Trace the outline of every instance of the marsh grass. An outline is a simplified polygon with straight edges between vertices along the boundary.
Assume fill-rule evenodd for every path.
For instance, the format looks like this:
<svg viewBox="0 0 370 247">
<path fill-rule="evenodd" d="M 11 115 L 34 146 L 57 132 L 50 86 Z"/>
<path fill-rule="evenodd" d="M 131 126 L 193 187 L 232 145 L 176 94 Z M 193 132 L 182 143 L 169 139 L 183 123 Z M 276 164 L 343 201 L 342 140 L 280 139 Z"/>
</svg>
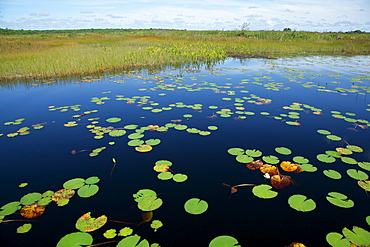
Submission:
<svg viewBox="0 0 370 247">
<path fill-rule="evenodd" d="M 129 69 L 148 66 L 161 66 L 206 63 L 211 64 L 226 58 L 231 55 L 273 57 L 297 55 L 322 54 L 369 54 L 370 48 L 369 34 L 361 34 L 290 32 L 266 31 L 253 32 L 249 31 L 198 31 L 158 30 L 133 30 L 125 33 L 112 32 L 92 33 L 69 33 L 18 35 L 6 35 L 0 38 L 0 80 L 8 80 L 30 78 L 44 78 L 87 74 L 124 69 Z"/>
</svg>

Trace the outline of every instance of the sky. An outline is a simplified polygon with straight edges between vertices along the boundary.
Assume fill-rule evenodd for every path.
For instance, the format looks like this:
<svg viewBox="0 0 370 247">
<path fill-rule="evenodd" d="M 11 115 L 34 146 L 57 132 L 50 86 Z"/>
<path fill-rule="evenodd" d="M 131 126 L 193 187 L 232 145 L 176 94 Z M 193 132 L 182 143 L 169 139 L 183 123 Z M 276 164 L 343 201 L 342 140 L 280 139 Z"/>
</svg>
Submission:
<svg viewBox="0 0 370 247">
<path fill-rule="evenodd" d="M 351 31 L 355 30 L 370 31 L 370 0 L 155 0 L 30 0 L 0 0 L 0 28 L 32 30 L 99 28 L 121 28 L 144 29 L 150 28 L 173 29 L 202 30 L 239 30 L 243 28 L 250 30 L 282 30 L 286 28 L 299 31 L 317 31 L 321 32 L 332 31 Z"/>
</svg>

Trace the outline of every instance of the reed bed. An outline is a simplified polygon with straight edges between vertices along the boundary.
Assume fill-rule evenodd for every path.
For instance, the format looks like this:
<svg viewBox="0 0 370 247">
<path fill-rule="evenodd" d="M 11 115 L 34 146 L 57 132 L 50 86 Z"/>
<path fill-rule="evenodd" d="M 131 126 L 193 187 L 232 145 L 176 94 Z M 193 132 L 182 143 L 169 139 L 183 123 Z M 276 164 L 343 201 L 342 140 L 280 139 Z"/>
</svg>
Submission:
<svg viewBox="0 0 370 247">
<path fill-rule="evenodd" d="M 296 55 L 323 54 L 370 54 L 370 34 L 319 33 L 301 32 L 255 31 L 197 31 L 159 30 L 132 30 L 124 32 L 118 30 L 110 32 L 102 29 L 101 33 L 81 32 L 20 34 L 4 35 L 0 38 L 0 80 L 9 80 L 29 78 L 44 78 L 88 74 L 123 69 L 128 69 L 149 66 L 161 66 L 187 64 L 207 63 L 211 64 L 224 59 L 228 56 L 249 57 L 257 56 L 266 57 L 276 57 Z"/>
</svg>

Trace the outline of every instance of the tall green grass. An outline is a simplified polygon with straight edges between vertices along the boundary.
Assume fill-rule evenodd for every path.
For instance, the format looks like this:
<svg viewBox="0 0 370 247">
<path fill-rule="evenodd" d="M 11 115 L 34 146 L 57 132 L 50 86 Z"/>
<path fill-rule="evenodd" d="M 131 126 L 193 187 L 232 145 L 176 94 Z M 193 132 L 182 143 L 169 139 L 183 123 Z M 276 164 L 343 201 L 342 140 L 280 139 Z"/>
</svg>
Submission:
<svg viewBox="0 0 370 247">
<path fill-rule="evenodd" d="M 167 30 L 131 30 L 126 32 L 88 33 L 84 32 L 74 33 L 69 33 L 13 35 L 5 35 L 0 38 L 0 80 L 7 80 L 29 78 L 43 78 L 76 75 L 81 75 L 121 69 L 128 69 L 146 66 L 159 66 L 202 63 L 214 63 L 232 55 L 243 56 L 257 56 L 270 57 L 317 54 L 370 54 L 370 34 L 318 33 L 303 32 L 253 31 L 189 31 Z"/>
</svg>

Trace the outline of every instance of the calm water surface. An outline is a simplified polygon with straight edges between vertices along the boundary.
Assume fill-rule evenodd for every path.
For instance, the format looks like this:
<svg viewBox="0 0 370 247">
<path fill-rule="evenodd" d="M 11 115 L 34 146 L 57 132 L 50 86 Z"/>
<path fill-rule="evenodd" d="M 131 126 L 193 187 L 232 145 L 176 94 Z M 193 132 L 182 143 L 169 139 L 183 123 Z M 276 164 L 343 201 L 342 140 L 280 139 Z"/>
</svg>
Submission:
<svg viewBox="0 0 370 247">
<path fill-rule="evenodd" d="M 100 177 L 98 193 L 88 198 L 81 198 L 76 194 L 66 206 L 58 206 L 53 202 L 46 206 L 44 214 L 30 222 L 10 222 L 0 224 L 0 244 L 7 247 L 55 246 L 62 237 L 77 230 L 75 224 L 78 218 L 89 211 L 94 218 L 104 214 L 111 220 L 137 223 L 141 222 L 141 213 L 132 195 L 141 189 L 153 189 L 163 201 L 163 205 L 153 212 L 153 220 L 160 220 L 164 225 L 155 232 L 147 222 L 137 227 L 109 221 L 101 228 L 91 233 L 95 244 L 107 241 L 103 235 L 106 230 L 132 227 L 135 233 L 152 243 L 159 243 L 162 247 L 208 246 L 210 241 L 221 234 L 235 237 L 241 246 L 284 246 L 298 241 L 308 246 L 327 246 L 325 236 L 330 232 L 340 232 L 345 227 L 357 226 L 370 230 L 364 218 L 370 215 L 369 204 L 370 198 L 347 173 L 347 169 L 357 169 L 369 175 L 369 171 L 355 164 L 346 164 L 338 157 L 334 163 L 325 163 L 318 160 L 317 155 L 349 144 L 361 147 L 364 152 L 348 155 L 358 162 L 370 162 L 370 125 L 369 70 L 370 58 L 366 56 L 350 57 L 314 57 L 271 60 L 227 60 L 212 68 L 186 68 L 152 72 L 138 71 L 61 81 L 54 80 L 7 84 L 0 87 L 1 151 L 0 205 L 19 200 L 28 193 L 60 190 L 68 179 L 96 176 Z M 250 170 L 227 151 L 234 147 L 261 150 L 262 156 L 275 155 L 282 161 L 291 161 L 296 156 L 306 157 L 318 171 L 297 173 L 281 172 L 292 177 L 299 184 L 273 190 L 278 192 L 277 197 L 270 199 L 257 198 L 252 192 L 252 187 L 241 187 L 229 199 L 230 189 L 221 184 L 270 184 L 259 170 Z M 166 132 L 144 130 L 141 140 L 160 139 L 160 143 L 147 153 L 136 152 L 134 147 L 128 145 L 128 135 L 148 125 L 166 126 L 170 126 Z M 159 180 L 153 168 L 157 160 L 168 160 L 172 162 L 171 169 L 176 173 L 186 174 L 189 178 L 183 182 Z M 317 207 L 311 212 L 299 212 L 289 206 L 288 198 L 296 194 L 302 194 L 315 201 Z M 138 125 L 136 130 L 125 129 L 127 133 L 120 137 L 113 137 L 106 133 L 98 140 L 90 130 L 97 126 L 121 129 L 130 124 Z M 207 202 L 209 207 L 202 215 L 191 215 L 184 210 L 184 203 L 191 198 L 198 198 Z M 326 199 L 328 192 L 341 192 L 354 201 L 354 208 L 342 208 L 329 203 Z M 207 136 L 175 129 L 172 124 L 180 124 L 206 132 Z M 342 174 L 342 179 L 330 179 L 322 173 L 328 169 L 335 170 Z M 16 229 L 25 223 L 32 223 L 32 229 L 26 234 L 17 234 Z M 317 132 L 321 128 L 341 138 L 335 142 Z M 275 147 L 287 147 L 293 152 L 289 155 L 282 155 L 275 152 Z M 3 220 L 24 219 L 18 211 Z M 93 149 L 105 147 L 96 157 L 89 157 Z M 118 123 L 110 123 L 105 120 L 112 117 L 122 118 Z M 111 176 L 113 157 L 117 162 Z M 77 126 L 64 126 L 73 120 Z M 218 130 L 209 130 L 208 126 L 217 126 Z M 29 183 L 25 188 L 17 187 L 22 183 Z M 24 118 L 19 124 L 8 123 Z M 115 242 L 103 246 L 116 246 Z M 183 117 L 189 113 L 193 117 Z M 118 242 L 123 237 L 115 237 Z"/>
</svg>

